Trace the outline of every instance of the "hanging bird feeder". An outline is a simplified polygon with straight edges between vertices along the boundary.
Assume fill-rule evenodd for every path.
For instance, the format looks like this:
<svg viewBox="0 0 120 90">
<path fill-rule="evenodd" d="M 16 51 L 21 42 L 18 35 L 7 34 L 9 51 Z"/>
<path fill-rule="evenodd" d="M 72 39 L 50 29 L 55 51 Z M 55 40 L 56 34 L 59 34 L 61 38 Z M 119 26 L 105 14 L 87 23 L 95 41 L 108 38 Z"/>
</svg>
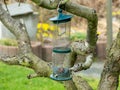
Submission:
<svg viewBox="0 0 120 90">
<path fill-rule="evenodd" d="M 58 16 L 51 18 L 50 19 L 57 28 L 55 29 L 58 29 L 54 31 L 53 49 L 53 57 L 52 55 L 53 59 L 53 64 L 52 69 L 53 67 L 53 72 L 50 76 L 50 78 L 51 78 L 55 80 L 62 81 L 69 80 L 73 77 L 71 77 L 71 71 L 70 73 L 69 68 L 67 64 L 65 63 L 69 62 L 69 58 L 71 50 L 70 47 L 70 37 L 71 21 L 72 15 L 67 15 L 62 13 L 62 9 L 59 9 L 58 12 Z"/>
</svg>

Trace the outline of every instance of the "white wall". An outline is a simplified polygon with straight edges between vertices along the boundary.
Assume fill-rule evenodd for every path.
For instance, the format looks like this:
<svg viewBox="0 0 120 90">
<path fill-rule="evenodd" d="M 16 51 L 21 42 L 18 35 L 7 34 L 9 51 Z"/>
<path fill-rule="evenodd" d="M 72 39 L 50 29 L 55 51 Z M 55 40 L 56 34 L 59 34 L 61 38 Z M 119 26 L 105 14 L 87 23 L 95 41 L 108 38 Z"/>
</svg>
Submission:
<svg viewBox="0 0 120 90">
<path fill-rule="evenodd" d="M 30 15 L 26 15 L 14 17 L 14 19 L 18 20 L 23 19 L 27 29 L 27 31 L 29 35 L 31 40 L 35 40 L 36 38 L 37 25 L 39 18 L 38 20 L 38 15 L 28 14 Z M 1 23 L 0 24 L 0 39 L 3 38 L 10 38 L 15 39 L 14 35 Z"/>
<path fill-rule="evenodd" d="M 1 38 L 10 38 L 14 39 L 16 37 L 4 26 L 1 22 Z"/>
<path fill-rule="evenodd" d="M 22 19 L 24 22 L 25 23 L 28 34 L 31 40 L 36 40 L 36 36 L 37 26 L 38 20 L 39 22 L 38 15 L 28 14 L 30 15 L 25 15 L 17 17 L 13 17 L 17 20 L 18 20 Z"/>
</svg>

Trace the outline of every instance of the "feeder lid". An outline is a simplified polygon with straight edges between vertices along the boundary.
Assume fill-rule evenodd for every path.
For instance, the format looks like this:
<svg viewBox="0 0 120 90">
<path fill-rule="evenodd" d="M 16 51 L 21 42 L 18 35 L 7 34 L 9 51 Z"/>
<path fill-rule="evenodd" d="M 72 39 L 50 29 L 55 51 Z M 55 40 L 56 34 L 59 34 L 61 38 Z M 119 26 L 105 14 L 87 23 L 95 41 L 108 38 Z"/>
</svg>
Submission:
<svg viewBox="0 0 120 90">
<path fill-rule="evenodd" d="M 64 47 L 55 47 L 54 49 L 53 47 L 53 52 L 58 53 L 70 53 L 71 51 L 71 49 L 67 47 L 68 48 Z"/>
<path fill-rule="evenodd" d="M 74 16 L 70 15 L 67 15 L 62 13 L 62 9 L 59 9 L 58 12 L 58 16 L 56 16 L 52 18 L 50 18 L 50 22 L 51 20 L 54 24 L 65 23 L 71 21 L 71 18 Z"/>
</svg>

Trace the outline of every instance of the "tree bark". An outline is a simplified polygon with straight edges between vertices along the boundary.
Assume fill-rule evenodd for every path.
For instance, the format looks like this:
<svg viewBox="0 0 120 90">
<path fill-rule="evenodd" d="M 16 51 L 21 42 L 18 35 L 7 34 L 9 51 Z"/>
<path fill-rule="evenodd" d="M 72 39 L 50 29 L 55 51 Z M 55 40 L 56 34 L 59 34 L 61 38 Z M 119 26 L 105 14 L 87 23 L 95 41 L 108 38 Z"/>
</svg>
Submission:
<svg viewBox="0 0 120 90">
<path fill-rule="evenodd" d="M 105 63 L 103 71 L 101 75 L 101 81 L 100 79 L 98 90 L 117 90 L 117 89 L 119 82 L 120 67 L 120 29 L 116 39 L 113 43 L 109 51 L 108 52 L 107 58 L 107 62 Z"/>
<path fill-rule="evenodd" d="M 73 81 L 74 81 L 77 88 L 77 90 L 93 90 L 90 85 L 89 85 L 87 81 L 86 81 L 80 76 L 75 74 L 74 76 L 73 74 Z"/>
</svg>

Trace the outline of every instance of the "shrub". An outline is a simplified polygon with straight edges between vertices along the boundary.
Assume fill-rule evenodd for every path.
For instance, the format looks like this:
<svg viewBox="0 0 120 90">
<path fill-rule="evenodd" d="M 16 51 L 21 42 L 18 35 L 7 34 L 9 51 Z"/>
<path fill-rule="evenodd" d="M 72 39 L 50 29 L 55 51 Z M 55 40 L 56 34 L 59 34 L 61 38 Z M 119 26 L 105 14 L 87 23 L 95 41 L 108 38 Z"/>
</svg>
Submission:
<svg viewBox="0 0 120 90">
<path fill-rule="evenodd" d="M 16 40 L 5 38 L 7 39 L 1 39 L 0 41 L 0 45 L 13 46 L 17 46 L 17 41 Z"/>
<path fill-rule="evenodd" d="M 73 33 L 70 38 L 71 38 L 72 41 L 81 40 L 85 40 L 86 38 L 86 34 L 85 33 L 75 32 L 77 33 Z"/>
</svg>

